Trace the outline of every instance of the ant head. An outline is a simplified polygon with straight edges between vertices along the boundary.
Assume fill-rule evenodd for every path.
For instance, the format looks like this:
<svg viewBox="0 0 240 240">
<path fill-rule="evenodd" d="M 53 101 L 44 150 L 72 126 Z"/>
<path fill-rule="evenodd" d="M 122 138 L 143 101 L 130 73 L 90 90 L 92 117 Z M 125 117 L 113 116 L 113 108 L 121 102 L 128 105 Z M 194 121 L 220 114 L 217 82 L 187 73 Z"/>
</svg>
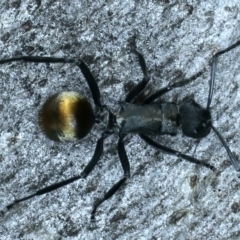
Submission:
<svg viewBox="0 0 240 240">
<path fill-rule="evenodd" d="M 39 125 L 42 130 L 48 138 L 54 141 L 72 141 L 83 138 L 89 133 L 94 123 L 94 113 L 91 104 L 82 96 L 75 92 L 61 92 L 52 96 L 43 104 L 42 108 L 39 113 Z"/>
<path fill-rule="evenodd" d="M 211 116 L 210 111 L 204 108 L 200 105 L 193 100 L 195 99 L 189 98 L 185 99 L 179 106 L 179 111 L 182 128 L 183 133 L 187 136 L 193 138 L 198 138 L 196 139 L 202 138 L 206 136 L 210 133 L 211 127 Z"/>
</svg>

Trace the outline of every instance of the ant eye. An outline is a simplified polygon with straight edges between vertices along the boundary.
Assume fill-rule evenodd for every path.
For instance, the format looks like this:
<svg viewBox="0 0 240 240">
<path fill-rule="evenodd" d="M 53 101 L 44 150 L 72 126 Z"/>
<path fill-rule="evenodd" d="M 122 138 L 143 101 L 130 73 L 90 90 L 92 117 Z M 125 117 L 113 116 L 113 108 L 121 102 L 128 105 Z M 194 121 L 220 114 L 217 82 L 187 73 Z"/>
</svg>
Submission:
<svg viewBox="0 0 240 240">
<path fill-rule="evenodd" d="M 72 141 L 83 138 L 89 133 L 94 123 L 94 115 L 93 110 L 90 103 L 84 98 L 75 92 L 62 92 L 52 96 L 43 104 L 42 108 L 39 113 L 39 125 L 44 134 L 50 139 L 54 141 Z"/>
</svg>

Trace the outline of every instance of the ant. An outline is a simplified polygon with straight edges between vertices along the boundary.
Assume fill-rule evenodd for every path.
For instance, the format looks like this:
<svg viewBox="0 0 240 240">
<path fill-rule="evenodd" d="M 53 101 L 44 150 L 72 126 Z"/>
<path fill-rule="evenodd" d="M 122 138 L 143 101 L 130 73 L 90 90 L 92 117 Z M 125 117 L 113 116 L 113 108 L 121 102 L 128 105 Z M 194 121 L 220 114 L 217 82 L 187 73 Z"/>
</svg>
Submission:
<svg viewBox="0 0 240 240">
<path fill-rule="evenodd" d="M 212 129 L 220 140 L 227 152 L 232 164 L 237 171 L 240 171 L 240 167 L 223 137 L 213 125 L 211 117 L 210 108 L 213 92 L 217 60 L 219 56 L 227 52 L 240 45 L 240 41 L 237 42 L 225 49 L 216 53 L 212 58 L 211 69 L 210 86 L 206 109 L 192 99 L 194 98 L 186 98 L 181 103 L 165 102 L 158 103 L 153 102 L 158 98 L 176 88 L 180 88 L 195 80 L 202 73 L 198 73 L 188 79 L 173 83 L 157 91 L 143 100 L 141 104 L 137 105 L 132 103 L 135 97 L 143 90 L 150 80 L 146 64 L 143 55 L 132 46 L 133 52 L 137 55 L 141 69 L 143 74 L 143 78 L 127 95 L 124 102 L 119 102 L 120 108 L 118 114 L 113 114 L 107 106 L 101 103 L 101 97 L 98 85 L 93 75 L 88 67 L 82 59 L 75 59 L 48 57 L 32 56 L 25 56 L 0 60 L 0 64 L 18 61 L 41 63 L 56 63 L 73 64 L 79 67 L 86 80 L 91 91 L 95 107 L 95 112 L 87 99 L 75 92 L 61 92 L 52 96 L 44 103 L 42 108 L 39 113 L 39 125 L 45 135 L 50 139 L 56 141 L 72 141 L 84 138 L 91 130 L 94 124 L 100 122 L 105 124 L 105 129 L 97 142 L 93 156 L 90 161 L 83 170 L 81 174 L 43 188 L 28 196 L 17 199 L 12 203 L 5 207 L 7 211 L 17 204 L 39 195 L 45 194 L 71 183 L 77 180 L 88 176 L 101 158 L 104 140 L 113 133 L 117 133 L 119 137 L 117 148 L 121 164 L 124 174 L 122 178 L 111 187 L 106 193 L 103 198 L 96 202 L 91 213 L 91 220 L 95 220 L 95 214 L 98 207 L 105 201 L 114 195 L 130 176 L 130 166 L 123 142 L 125 136 L 129 133 L 137 133 L 147 143 L 165 153 L 174 155 L 190 162 L 204 166 L 214 171 L 214 167 L 205 161 L 201 161 L 195 158 L 160 144 L 149 137 L 149 135 L 176 135 L 180 126 L 184 135 L 191 138 L 200 139 L 206 137 Z"/>
</svg>

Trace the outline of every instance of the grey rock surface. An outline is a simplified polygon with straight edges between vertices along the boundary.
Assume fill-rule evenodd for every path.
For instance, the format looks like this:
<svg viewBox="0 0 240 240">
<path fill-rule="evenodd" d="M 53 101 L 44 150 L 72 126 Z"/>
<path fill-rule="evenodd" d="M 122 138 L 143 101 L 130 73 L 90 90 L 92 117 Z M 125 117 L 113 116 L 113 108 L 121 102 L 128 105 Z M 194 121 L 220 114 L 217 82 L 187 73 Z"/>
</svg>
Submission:
<svg viewBox="0 0 240 240">
<path fill-rule="evenodd" d="M 129 43 L 135 34 L 137 47 L 145 57 L 151 78 L 146 93 L 151 93 L 169 83 L 190 77 L 200 71 L 205 72 L 192 83 L 165 95 L 163 101 L 180 101 L 186 96 L 192 95 L 201 105 L 206 106 L 209 88 L 211 58 L 213 54 L 240 40 L 240 10 L 239 1 L 189 1 L 76 1 L 17 1 L 1 0 L 0 5 L 0 58 L 6 58 L 27 55 L 66 57 L 80 57 L 84 59 L 96 77 L 102 94 L 102 101 L 115 111 L 118 109 L 117 101 L 124 99 L 129 88 L 141 80 L 142 74 L 136 57 L 130 50 Z M 204 167 L 195 165 L 175 157 L 164 154 L 148 145 L 136 135 L 129 135 L 125 140 L 125 146 L 131 165 L 132 176 L 121 190 L 99 208 L 97 212 L 95 226 L 89 221 L 93 203 L 99 198 L 116 182 L 122 177 L 122 171 L 116 150 L 117 134 L 106 140 L 102 159 L 87 179 L 81 180 L 48 194 L 38 197 L 17 205 L 0 217 L 0 239 L 98 239 L 156 239 L 197 240 L 240 239 L 239 215 L 240 209 L 240 175 L 233 167 L 225 150 L 216 136 L 212 133 L 200 141 L 187 138 L 180 131 L 176 137 L 165 136 L 156 138 L 160 143 L 206 161 L 218 168 L 216 173 Z M 48 96 L 63 90 L 76 90 L 91 100 L 91 94 L 83 76 L 77 67 L 67 64 L 10 63 L 0 66 L 0 210 L 16 199 L 33 193 L 38 189 L 78 174 L 92 157 L 96 142 L 101 133 L 101 127 L 95 126 L 89 135 L 84 139 L 75 143 L 56 143 L 49 140 L 41 133 L 38 124 L 38 111 Z M 215 87 L 211 107 L 214 126 L 219 130 L 240 162 L 239 140 L 240 118 L 240 47 L 220 57 L 218 61 Z"/>
</svg>

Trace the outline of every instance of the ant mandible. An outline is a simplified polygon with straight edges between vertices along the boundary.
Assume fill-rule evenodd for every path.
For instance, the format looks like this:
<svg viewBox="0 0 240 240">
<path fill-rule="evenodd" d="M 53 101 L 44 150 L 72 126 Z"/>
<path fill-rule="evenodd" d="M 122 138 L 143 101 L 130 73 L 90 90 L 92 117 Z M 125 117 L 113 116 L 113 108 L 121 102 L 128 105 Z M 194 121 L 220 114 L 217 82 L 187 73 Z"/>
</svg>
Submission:
<svg viewBox="0 0 240 240">
<path fill-rule="evenodd" d="M 145 99 L 142 103 L 138 105 L 131 103 L 136 96 L 143 90 L 150 80 L 143 55 L 134 48 L 133 51 L 138 57 L 139 63 L 144 76 L 142 80 L 127 94 L 125 101 L 120 103 L 120 109 L 117 114 L 113 114 L 106 105 L 101 104 L 101 97 L 98 85 L 93 75 L 83 60 L 79 59 L 58 58 L 52 57 L 26 56 L 0 60 L 0 64 L 18 61 L 41 63 L 69 63 L 74 64 L 79 67 L 86 80 L 91 91 L 96 109 L 95 113 L 87 99 L 75 92 L 60 92 L 50 97 L 44 104 L 39 113 L 39 123 L 40 127 L 47 137 L 55 141 L 71 141 L 83 138 L 90 132 L 94 124 L 103 121 L 100 116 L 103 112 L 107 113 L 108 118 L 105 129 L 98 141 L 92 158 L 80 175 L 75 176 L 68 179 L 43 188 L 28 196 L 18 199 L 4 208 L 8 210 L 17 204 L 39 195 L 45 194 L 82 178 L 86 178 L 96 165 L 102 155 L 104 139 L 114 133 L 118 133 L 119 137 L 118 144 L 118 153 L 124 174 L 122 178 L 104 195 L 104 197 L 94 204 L 90 219 L 94 220 L 97 208 L 106 200 L 113 196 L 117 191 L 126 181 L 130 176 L 130 164 L 125 149 L 123 140 L 127 133 L 137 133 L 144 141 L 167 154 L 171 154 L 193 163 L 202 165 L 214 171 L 214 167 L 205 161 L 201 161 L 195 158 L 160 144 L 149 137 L 148 135 L 177 135 L 177 128 L 181 126 L 183 134 L 191 138 L 200 139 L 207 136 L 212 129 L 216 134 L 226 150 L 234 168 L 239 171 L 240 167 L 223 137 L 213 125 L 211 117 L 210 108 L 213 92 L 217 60 L 217 57 L 227 52 L 240 45 L 240 40 L 236 43 L 225 49 L 216 53 L 212 58 L 211 68 L 210 87 L 206 109 L 196 102 L 191 98 L 184 99 L 180 104 L 174 103 L 154 103 L 155 100 L 173 89 L 182 87 L 196 79 L 199 75 L 199 73 L 188 79 L 171 84 L 157 91 Z"/>
</svg>

